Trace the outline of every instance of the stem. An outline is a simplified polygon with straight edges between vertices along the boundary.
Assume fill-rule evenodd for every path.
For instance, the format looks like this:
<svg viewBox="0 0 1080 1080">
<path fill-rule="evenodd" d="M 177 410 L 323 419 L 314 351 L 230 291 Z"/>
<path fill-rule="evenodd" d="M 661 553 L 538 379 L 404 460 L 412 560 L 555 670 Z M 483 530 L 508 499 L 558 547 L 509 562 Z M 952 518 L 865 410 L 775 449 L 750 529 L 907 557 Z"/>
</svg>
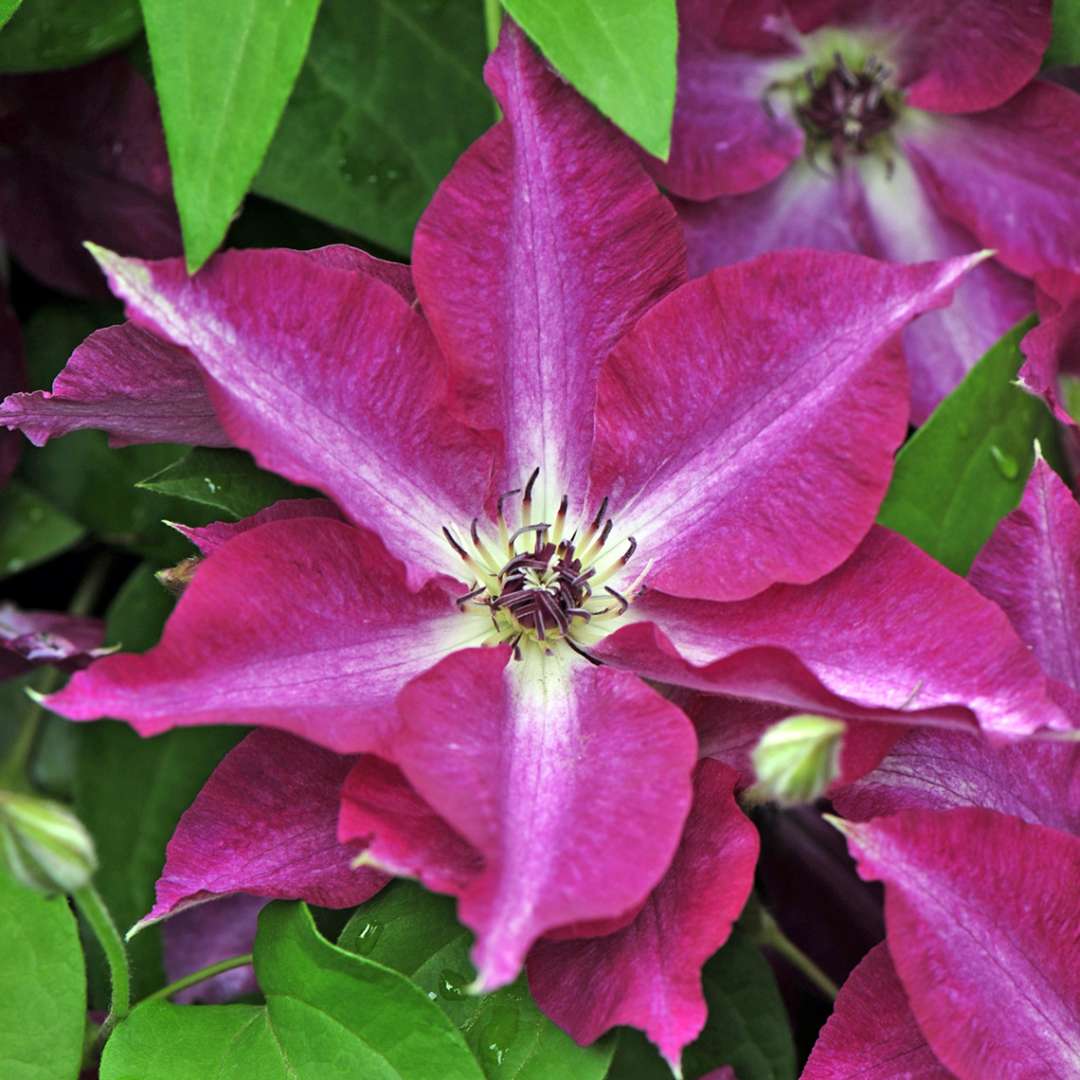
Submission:
<svg viewBox="0 0 1080 1080">
<path fill-rule="evenodd" d="M 193 972 L 153 992 L 141 1000 L 138 1004 L 142 1005 L 154 1001 L 167 999 L 176 993 L 198 983 L 209 979 L 226 971 L 252 964 L 253 960 L 252 954 L 248 953 L 223 960 Z"/>
<path fill-rule="evenodd" d="M 79 912 L 96 937 L 104 953 L 110 972 L 111 996 L 109 1013 L 98 1034 L 99 1039 L 103 1042 L 116 1024 L 126 1017 L 130 1009 L 130 974 L 126 949 L 122 938 L 103 900 L 93 884 L 87 884 L 73 893 L 72 898 Z"/>
<path fill-rule="evenodd" d="M 0 787 L 15 789 L 29 788 L 28 771 L 33 751 L 45 711 L 37 700 L 32 700 L 26 712 L 18 734 L 0 768 Z M 108 574 L 112 559 L 111 553 L 105 550 L 95 557 L 76 590 L 67 611 L 74 616 L 87 616 L 95 605 Z M 39 694 L 47 695 L 57 689 L 63 675 L 62 669 L 51 667 L 37 676 L 29 685 Z"/>
<path fill-rule="evenodd" d="M 758 904 L 755 914 L 755 921 L 751 931 L 752 938 L 759 946 L 772 949 L 785 959 L 790 965 L 800 972 L 831 1001 L 835 1001 L 839 991 L 838 987 L 819 966 L 815 963 L 787 937 L 771 914 Z"/>
</svg>

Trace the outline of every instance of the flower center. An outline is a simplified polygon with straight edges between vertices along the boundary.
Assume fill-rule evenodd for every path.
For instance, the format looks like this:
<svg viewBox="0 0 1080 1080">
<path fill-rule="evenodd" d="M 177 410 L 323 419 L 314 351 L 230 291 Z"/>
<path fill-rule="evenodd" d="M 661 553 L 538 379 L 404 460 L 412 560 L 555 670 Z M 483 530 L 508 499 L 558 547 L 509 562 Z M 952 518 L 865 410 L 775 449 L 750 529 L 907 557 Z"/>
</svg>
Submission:
<svg viewBox="0 0 1080 1080">
<path fill-rule="evenodd" d="M 448 528 L 442 529 L 447 541 L 468 567 L 473 579 L 472 589 L 456 601 L 463 612 L 482 612 L 493 626 L 483 644 L 509 644 L 516 659 L 522 659 L 525 650 L 536 649 L 546 653 L 563 644 L 596 664 L 588 649 L 612 631 L 612 622 L 626 612 L 632 599 L 640 592 L 642 575 L 622 593 L 609 584 L 626 567 L 638 545 L 632 536 L 614 551 L 609 543 L 615 522 L 607 515 L 608 501 L 605 497 L 594 516 L 567 534 L 568 496 L 564 495 L 552 521 L 535 520 L 531 494 L 540 470 L 536 468 L 523 489 L 509 491 L 499 498 L 495 540 L 482 536 L 478 518 L 471 523 L 468 541 L 463 542 Z M 509 499 L 521 493 L 519 524 L 512 532 L 505 513 Z"/>
<path fill-rule="evenodd" d="M 822 147 L 827 146 L 834 165 L 839 166 L 847 153 L 862 155 L 881 148 L 899 115 L 900 99 L 897 91 L 888 88 L 890 70 L 873 56 L 869 56 L 858 71 L 853 70 L 837 51 L 833 58 L 833 66 L 825 71 L 811 68 L 803 73 L 803 83 L 810 96 L 795 106 L 794 113 L 808 135 L 808 149 L 811 159 Z"/>
</svg>

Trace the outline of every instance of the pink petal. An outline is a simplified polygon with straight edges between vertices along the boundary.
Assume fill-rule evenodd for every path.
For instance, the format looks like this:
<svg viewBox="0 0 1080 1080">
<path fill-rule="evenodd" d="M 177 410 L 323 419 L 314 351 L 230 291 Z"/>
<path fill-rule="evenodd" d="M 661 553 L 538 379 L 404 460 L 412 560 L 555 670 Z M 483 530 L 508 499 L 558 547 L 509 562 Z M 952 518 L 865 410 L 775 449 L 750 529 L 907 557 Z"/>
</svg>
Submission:
<svg viewBox="0 0 1080 1080">
<path fill-rule="evenodd" d="M 707 1017 L 701 982 L 701 966 L 726 940 L 750 893 L 759 845 L 757 833 L 734 799 L 735 772 L 717 762 L 703 761 L 695 772 L 694 801 L 675 860 L 635 920 L 623 929 L 606 936 L 558 942 L 540 941 L 530 952 L 528 962 L 529 986 L 540 1008 L 579 1043 L 588 1045 L 618 1023 L 642 1028 L 672 1066 L 677 1069 L 683 1048 L 699 1034 Z"/>
<path fill-rule="evenodd" d="M 1080 275 L 1061 271 L 1048 271 L 1036 275 L 1036 301 L 1040 322 L 1021 341 L 1021 350 L 1027 358 L 1019 373 L 1019 380 L 1030 392 L 1043 396 L 1059 421 L 1073 427 L 1077 425 L 1062 401 L 1058 380 L 1060 374 L 1080 375 Z"/>
<path fill-rule="evenodd" d="M 669 161 L 647 158 L 647 167 L 658 183 L 678 195 L 698 201 L 755 190 L 778 176 L 802 153 L 805 137 L 802 128 L 788 112 L 772 112 L 767 106 L 770 85 L 790 69 L 788 57 L 765 56 L 730 50 L 691 32 L 682 34 L 679 48 L 677 97 Z"/>
<path fill-rule="evenodd" d="M 259 464 L 296 482 L 321 488 L 356 522 L 378 531 L 393 552 L 408 561 L 411 587 L 418 587 L 441 568 L 456 574 L 459 563 L 440 532 L 444 524 L 471 520 L 483 505 L 490 469 L 488 452 L 478 438 L 449 414 L 443 361 L 423 317 L 391 286 L 366 273 L 335 268 L 298 251 L 230 251 L 213 259 L 195 278 L 189 278 L 181 260 L 145 263 L 100 253 L 114 291 L 126 301 L 129 314 L 154 332 L 190 350 L 206 374 L 215 409 L 234 444 L 253 452 Z"/>
<path fill-rule="evenodd" d="M 46 284 L 77 295 L 105 294 L 101 276 L 81 244 L 89 240 L 150 259 L 178 254 L 182 249 L 179 224 L 173 203 L 167 153 L 155 96 L 150 86 L 124 58 L 117 56 L 71 70 L 0 77 L 0 109 L 5 166 L 0 177 L 0 230 L 21 264 Z"/>
<path fill-rule="evenodd" d="M 1048 699 L 1045 678 L 1027 648 L 1017 638 L 1001 610 L 908 541 L 884 529 L 874 528 L 852 557 L 833 573 L 810 586 L 777 586 L 748 601 L 724 604 L 686 600 L 648 591 L 630 610 L 641 621 L 620 629 L 593 648 L 597 658 L 658 681 L 777 703 L 827 715 L 962 727 L 973 713 L 984 730 L 1012 738 L 1043 727 L 1067 727 L 1061 711 Z"/>
<path fill-rule="evenodd" d="M 500 484 L 516 488 L 539 465 L 537 505 L 553 510 L 564 490 L 581 500 L 588 463 L 597 370 L 614 343 L 646 309 L 685 278 L 684 249 L 675 215 L 643 172 L 630 145 L 544 63 L 509 20 L 485 74 L 507 117 L 465 153 L 440 187 L 416 230 L 413 253 L 414 274 L 424 309 L 474 415 L 507 433 L 506 459 Z"/>
<path fill-rule="evenodd" d="M 1073 197 L 1080 180 L 1080 95 L 1046 82 L 1036 81 L 1000 107 L 970 116 L 925 118 L 901 140 L 939 209 L 974 234 L 983 245 L 995 249 L 1000 260 L 1013 271 L 1028 276 L 1040 270 L 1056 268 L 1080 270 L 1080 248 L 1075 241 L 1080 228 L 1080 202 Z"/>
<path fill-rule="evenodd" d="M 20 326 L 17 317 L 9 304 L 4 290 L 0 287 L 0 403 L 5 396 L 19 393 L 26 386 L 26 375 Z M 22 454 L 23 441 L 16 432 L 0 432 L 0 489 L 8 483 Z M 3 410 L 0 404 L 0 426 L 2 422 Z"/>
<path fill-rule="evenodd" d="M 905 329 L 902 340 L 911 378 L 912 421 L 920 425 L 947 394 L 956 387 L 987 350 L 1033 308 L 1032 287 L 993 259 L 976 266 L 957 289 L 951 305 L 917 320 Z M 871 235 L 866 238 L 867 253 L 896 262 L 946 259 L 976 250 L 980 243 L 960 225 L 941 214 L 906 157 L 897 153 L 888 172 L 876 161 L 865 164 L 860 174 Z"/>
<path fill-rule="evenodd" d="M 303 899 L 320 906 L 338 908 L 354 906 L 369 898 L 389 880 L 383 875 L 366 868 L 353 870 L 351 864 L 358 851 L 337 841 L 337 820 L 341 789 L 355 759 L 330 752 L 283 732 L 257 731 L 249 735 L 224 758 L 180 820 L 167 848 L 165 865 L 156 887 L 156 903 L 140 926 L 152 923 L 198 904 L 239 893 L 274 899 Z"/>
<path fill-rule="evenodd" d="M 968 578 L 978 591 L 1002 607 L 1021 639 L 1030 647 L 1048 674 L 1076 690 L 1080 690 L 1080 508 L 1069 489 L 1043 458 L 1037 457 L 1019 506 L 1001 521 L 973 564 Z"/>
<path fill-rule="evenodd" d="M 197 547 L 203 556 L 209 556 L 234 537 L 271 521 L 318 517 L 324 517 L 342 521 L 340 513 L 331 501 L 318 499 L 289 499 L 276 502 L 253 515 L 236 522 L 216 522 L 200 527 L 195 527 L 172 523 L 172 527 Z"/>
<path fill-rule="evenodd" d="M 179 726 L 226 723 L 281 728 L 342 753 L 372 748 L 393 725 L 393 703 L 402 684 L 469 640 L 476 628 L 458 614 L 449 595 L 434 584 L 415 594 L 406 588 L 404 570 L 371 533 L 328 519 L 307 518 L 271 522 L 237 536 L 202 563 L 167 623 L 161 643 L 144 655 L 120 654 L 103 659 L 48 699 L 50 709 L 80 721 L 105 716 L 127 720 L 144 736 Z"/>
<path fill-rule="evenodd" d="M 596 443 L 591 483 L 594 495 L 610 495 L 619 528 L 636 537 L 644 558 L 653 560 L 649 586 L 678 595 L 730 601 L 750 597 L 776 582 L 812 582 L 849 556 L 871 525 L 890 479 L 894 453 L 907 431 L 907 384 L 900 356 L 886 345 L 916 314 L 945 303 L 972 259 L 912 267 L 884 265 L 858 256 L 804 251 L 776 254 L 714 272 L 681 288 L 645 315 L 612 354 L 603 371 L 598 391 Z M 700 554 L 708 550 L 724 552 L 722 574 Z"/>
<path fill-rule="evenodd" d="M 920 730 L 907 734 L 875 769 L 852 786 L 833 795 L 833 803 L 844 816 L 859 821 L 914 809 L 943 810 L 962 807 L 982 807 L 1032 822 L 1080 834 L 1080 744 L 1032 741 L 994 747 L 977 734 Z"/>
<path fill-rule="evenodd" d="M 42 446 L 51 438 L 86 428 L 108 431 L 113 447 L 141 443 L 170 442 L 220 447 L 232 445 L 215 414 L 198 367 L 191 354 L 130 323 L 96 330 L 76 349 L 50 391 L 13 394 L 0 405 L 0 424 L 23 431 L 34 445 Z"/>
<path fill-rule="evenodd" d="M 473 954 L 480 988 L 492 989 L 514 980 L 529 948 L 545 932 L 564 925 L 620 916 L 642 901 L 669 867 L 689 806 L 696 744 L 687 717 L 632 675 L 589 665 L 568 652 L 541 657 L 538 653 L 507 665 L 507 649 L 460 651 L 409 684 L 399 698 L 400 725 L 393 738 L 392 757 L 420 798 L 483 857 L 483 872 L 459 889 L 459 918 L 478 935 Z"/>
<path fill-rule="evenodd" d="M 55 664 L 70 669 L 84 666 L 103 652 L 105 629 L 101 619 L 75 616 L 60 612 L 23 610 L 10 603 L 0 603 L 0 679 L 12 678 L 43 664 Z"/>
<path fill-rule="evenodd" d="M 983 809 L 910 811 L 864 824 L 845 823 L 844 829 L 863 878 L 885 882 L 888 947 L 917 1022 L 935 1055 L 962 1080 L 982 1080 L 989 1074 L 1007 1080 L 1075 1075 L 1080 1065 L 1080 973 L 1075 945 L 1080 938 L 1080 909 L 1076 902 L 1076 885 L 1080 877 L 1080 838 Z"/>
<path fill-rule="evenodd" d="M 905 104 L 913 108 L 945 113 L 977 112 L 998 105 L 1014 95 L 1036 75 L 1051 35 L 1050 0 L 906 0 L 902 5 L 889 0 L 829 0 L 824 4 L 810 0 L 809 7 L 817 7 L 819 20 L 831 6 L 830 21 L 866 28 L 872 35 L 889 43 L 879 53 L 895 68 L 897 83 L 905 88 Z M 798 9 L 808 6 L 803 0 L 788 0 L 801 25 Z"/>
<path fill-rule="evenodd" d="M 841 988 L 833 1013 L 818 1038 L 800 1080 L 899 1080 L 952 1080 L 953 1074 L 943 1067 L 928 1046 L 915 1020 L 885 944 L 881 943 L 870 950 Z"/>
<path fill-rule="evenodd" d="M 413 285 L 411 269 L 408 265 L 375 257 L 362 250 L 346 244 L 335 244 L 305 251 L 306 256 L 325 266 L 347 270 L 373 277 L 392 287 L 410 304 L 416 301 L 416 291 Z"/>
<path fill-rule="evenodd" d="M 263 897 L 236 894 L 212 903 L 202 904 L 184 910 L 167 921 L 162 928 L 163 956 L 166 978 L 171 982 L 224 959 L 252 952 L 259 913 L 267 902 Z M 173 995 L 171 1000 L 179 1004 L 206 1003 L 226 1003 L 238 997 L 259 992 L 252 965 L 247 965 L 226 971 Z"/>
</svg>

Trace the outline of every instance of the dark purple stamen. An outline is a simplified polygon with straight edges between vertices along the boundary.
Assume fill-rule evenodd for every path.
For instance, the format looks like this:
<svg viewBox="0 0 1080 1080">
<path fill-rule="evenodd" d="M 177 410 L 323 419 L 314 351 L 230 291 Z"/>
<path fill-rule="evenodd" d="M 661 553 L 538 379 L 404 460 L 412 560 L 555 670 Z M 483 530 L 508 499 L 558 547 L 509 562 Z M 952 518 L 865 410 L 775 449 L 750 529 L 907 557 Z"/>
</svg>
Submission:
<svg viewBox="0 0 1080 1080">
<path fill-rule="evenodd" d="M 490 602 L 493 610 L 506 610 L 519 625 L 534 632 L 538 640 L 543 641 L 551 630 L 563 635 L 567 634 L 572 618 L 581 613 L 590 593 L 581 573 L 581 564 L 572 551 L 543 540 L 543 534 L 538 534 L 537 548 L 532 552 L 517 555 L 508 562 L 499 575 L 503 585 L 501 593 Z M 538 579 L 546 582 L 541 588 L 535 584 Z"/>
<path fill-rule="evenodd" d="M 890 129 L 897 118 L 897 114 L 885 91 L 890 71 L 874 57 L 870 57 L 858 74 L 852 71 L 838 52 L 834 58 L 834 66 L 819 83 L 811 70 L 804 74 L 810 93 L 809 101 L 796 108 L 796 115 L 813 140 L 829 143 L 833 163 L 839 166 L 846 151 L 861 154 L 868 152 L 874 139 Z"/>
</svg>

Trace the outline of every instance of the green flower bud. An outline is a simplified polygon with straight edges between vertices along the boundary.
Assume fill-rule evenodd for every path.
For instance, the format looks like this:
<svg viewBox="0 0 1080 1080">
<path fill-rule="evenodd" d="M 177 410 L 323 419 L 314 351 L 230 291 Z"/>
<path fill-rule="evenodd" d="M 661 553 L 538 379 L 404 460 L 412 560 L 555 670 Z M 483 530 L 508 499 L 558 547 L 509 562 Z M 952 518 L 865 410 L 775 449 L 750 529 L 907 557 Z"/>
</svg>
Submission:
<svg viewBox="0 0 1080 1080">
<path fill-rule="evenodd" d="M 759 782 L 750 791 L 752 798 L 762 801 L 775 801 L 783 805 L 795 805 L 812 802 L 821 796 L 840 773 L 840 757 L 845 724 L 841 721 L 811 714 L 800 714 L 785 719 L 767 729 L 750 756 Z"/>
<path fill-rule="evenodd" d="M 70 810 L 56 802 L 30 795 L 0 790 L 0 859 L 16 879 L 26 886 L 45 893 L 72 893 L 89 881 L 97 865 L 93 841 L 84 826 Z"/>
</svg>

